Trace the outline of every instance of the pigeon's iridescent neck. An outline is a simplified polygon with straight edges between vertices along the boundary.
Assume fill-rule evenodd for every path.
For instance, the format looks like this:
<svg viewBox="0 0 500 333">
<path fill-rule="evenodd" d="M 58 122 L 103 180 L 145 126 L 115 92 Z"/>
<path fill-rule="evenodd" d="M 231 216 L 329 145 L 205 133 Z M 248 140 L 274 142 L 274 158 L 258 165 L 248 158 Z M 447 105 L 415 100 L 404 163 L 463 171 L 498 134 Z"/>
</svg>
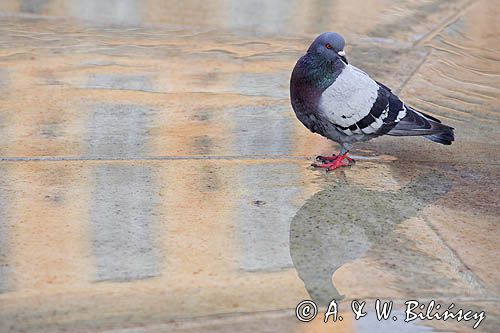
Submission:
<svg viewBox="0 0 500 333">
<path fill-rule="evenodd" d="M 334 62 L 325 60 L 318 57 L 308 52 L 299 60 L 298 66 L 300 66 L 304 75 L 303 79 L 307 80 L 307 81 L 317 89 L 322 91 L 330 86 L 336 79 L 340 74 L 345 66 L 345 65 L 342 61 Z"/>
</svg>

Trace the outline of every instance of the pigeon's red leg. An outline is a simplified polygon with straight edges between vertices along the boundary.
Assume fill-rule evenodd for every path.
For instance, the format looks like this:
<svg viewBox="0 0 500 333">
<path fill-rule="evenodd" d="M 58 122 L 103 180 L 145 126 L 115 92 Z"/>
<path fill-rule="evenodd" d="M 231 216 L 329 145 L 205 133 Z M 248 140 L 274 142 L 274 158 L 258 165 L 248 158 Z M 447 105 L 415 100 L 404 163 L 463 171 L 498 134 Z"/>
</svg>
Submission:
<svg viewBox="0 0 500 333">
<path fill-rule="evenodd" d="M 343 154 L 330 157 L 324 159 L 323 163 L 319 164 L 315 163 L 311 165 L 314 167 L 320 168 L 324 168 L 328 171 L 331 171 L 344 166 L 349 166 L 354 163 L 354 160 L 347 156 L 347 152 Z M 347 162 L 345 161 L 343 160 L 347 160 Z"/>
<path fill-rule="evenodd" d="M 334 161 L 338 159 L 339 157 L 339 155 L 332 154 L 334 155 L 330 156 L 321 156 L 321 155 L 316 157 L 316 160 L 323 163 L 330 161 Z M 348 154 L 346 153 L 344 154 L 344 158 L 348 160 L 351 164 L 355 163 L 355 160 L 346 155 Z"/>
</svg>

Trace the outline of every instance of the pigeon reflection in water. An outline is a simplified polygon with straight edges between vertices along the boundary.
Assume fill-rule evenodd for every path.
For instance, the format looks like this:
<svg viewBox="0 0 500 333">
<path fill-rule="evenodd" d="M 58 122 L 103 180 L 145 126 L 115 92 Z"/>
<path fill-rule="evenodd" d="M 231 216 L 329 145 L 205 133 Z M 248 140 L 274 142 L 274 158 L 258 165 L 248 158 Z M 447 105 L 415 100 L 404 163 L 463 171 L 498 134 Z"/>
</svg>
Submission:
<svg viewBox="0 0 500 333">
<path fill-rule="evenodd" d="M 290 230 L 290 252 L 293 263 L 311 298 L 319 305 L 326 305 L 333 299 L 340 300 L 344 298 L 332 283 L 332 276 L 342 265 L 360 258 L 368 251 L 373 252 L 377 245 L 383 246 L 383 259 L 390 261 L 385 255 L 391 252 L 394 256 L 405 257 L 404 246 L 400 246 L 400 236 L 392 232 L 396 225 L 418 215 L 425 207 L 447 193 L 452 185 L 452 180 L 435 173 L 428 173 L 420 176 L 406 186 L 396 191 L 380 191 L 362 188 L 358 185 L 340 184 L 319 192 L 306 201 L 292 220 Z M 429 259 L 419 252 L 416 265 L 423 264 Z M 428 283 L 425 278 L 417 273 L 422 283 Z M 415 250 L 411 249 L 410 257 L 414 255 Z M 411 240 L 403 239 L 408 244 Z"/>
</svg>

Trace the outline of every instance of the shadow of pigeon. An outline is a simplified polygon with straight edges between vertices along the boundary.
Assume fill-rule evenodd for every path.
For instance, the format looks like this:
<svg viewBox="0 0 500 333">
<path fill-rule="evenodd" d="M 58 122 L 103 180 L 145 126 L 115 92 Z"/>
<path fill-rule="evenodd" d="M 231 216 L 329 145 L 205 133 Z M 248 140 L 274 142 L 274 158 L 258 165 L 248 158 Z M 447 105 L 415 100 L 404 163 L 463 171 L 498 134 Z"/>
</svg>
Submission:
<svg viewBox="0 0 500 333">
<path fill-rule="evenodd" d="M 448 192 L 452 185 L 452 181 L 442 175 L 434 173 L 427 173 L 418 177 L 406 186 L 396 191 L 383 191 L 367 189 L 356 185 L 342 183 L 317 193 L 307 200 L 293 218 L 290 228 L 290 252 L 293 263 L 311 298 L 319 305 L 326 305 L 333 299 L 340 300 L 344 298 L 332 283 L 332 275 L 343 265 L 361 257 L 369 250 L 385 242 L 396 225 L 419 214 L 422 209 Z"/>
</svg>

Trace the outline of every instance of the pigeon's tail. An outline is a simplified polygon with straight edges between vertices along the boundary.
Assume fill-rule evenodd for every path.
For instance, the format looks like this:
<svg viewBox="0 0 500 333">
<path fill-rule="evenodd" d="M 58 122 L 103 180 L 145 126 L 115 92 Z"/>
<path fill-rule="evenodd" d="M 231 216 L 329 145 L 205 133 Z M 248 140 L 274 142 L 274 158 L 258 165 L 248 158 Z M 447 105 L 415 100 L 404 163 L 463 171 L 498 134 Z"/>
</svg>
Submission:
<svg viewBox="0 0 500 333">
<path fill-rule="evenodd" d="M 449 127 L 447 131 L 440 134 L 428 135 L 425 136 L 425 138 L 438 143 L 446 145 L 451 145 L 454 140 L 454 137 L 453 128 Z"/>
<path fill-rule="evenodd" d="M 442 124 L 440 120 L 429 115 L 418 111 L 410 107 L 405 105 L 406 109 L 406 116 L 392 129 L 387 133 L 388 135 L 399 136 L 423 136 L 432 141 L 446 145 L 450 145 L 454 140 L 454 130 L 452 127 Z"/>
</svg>

